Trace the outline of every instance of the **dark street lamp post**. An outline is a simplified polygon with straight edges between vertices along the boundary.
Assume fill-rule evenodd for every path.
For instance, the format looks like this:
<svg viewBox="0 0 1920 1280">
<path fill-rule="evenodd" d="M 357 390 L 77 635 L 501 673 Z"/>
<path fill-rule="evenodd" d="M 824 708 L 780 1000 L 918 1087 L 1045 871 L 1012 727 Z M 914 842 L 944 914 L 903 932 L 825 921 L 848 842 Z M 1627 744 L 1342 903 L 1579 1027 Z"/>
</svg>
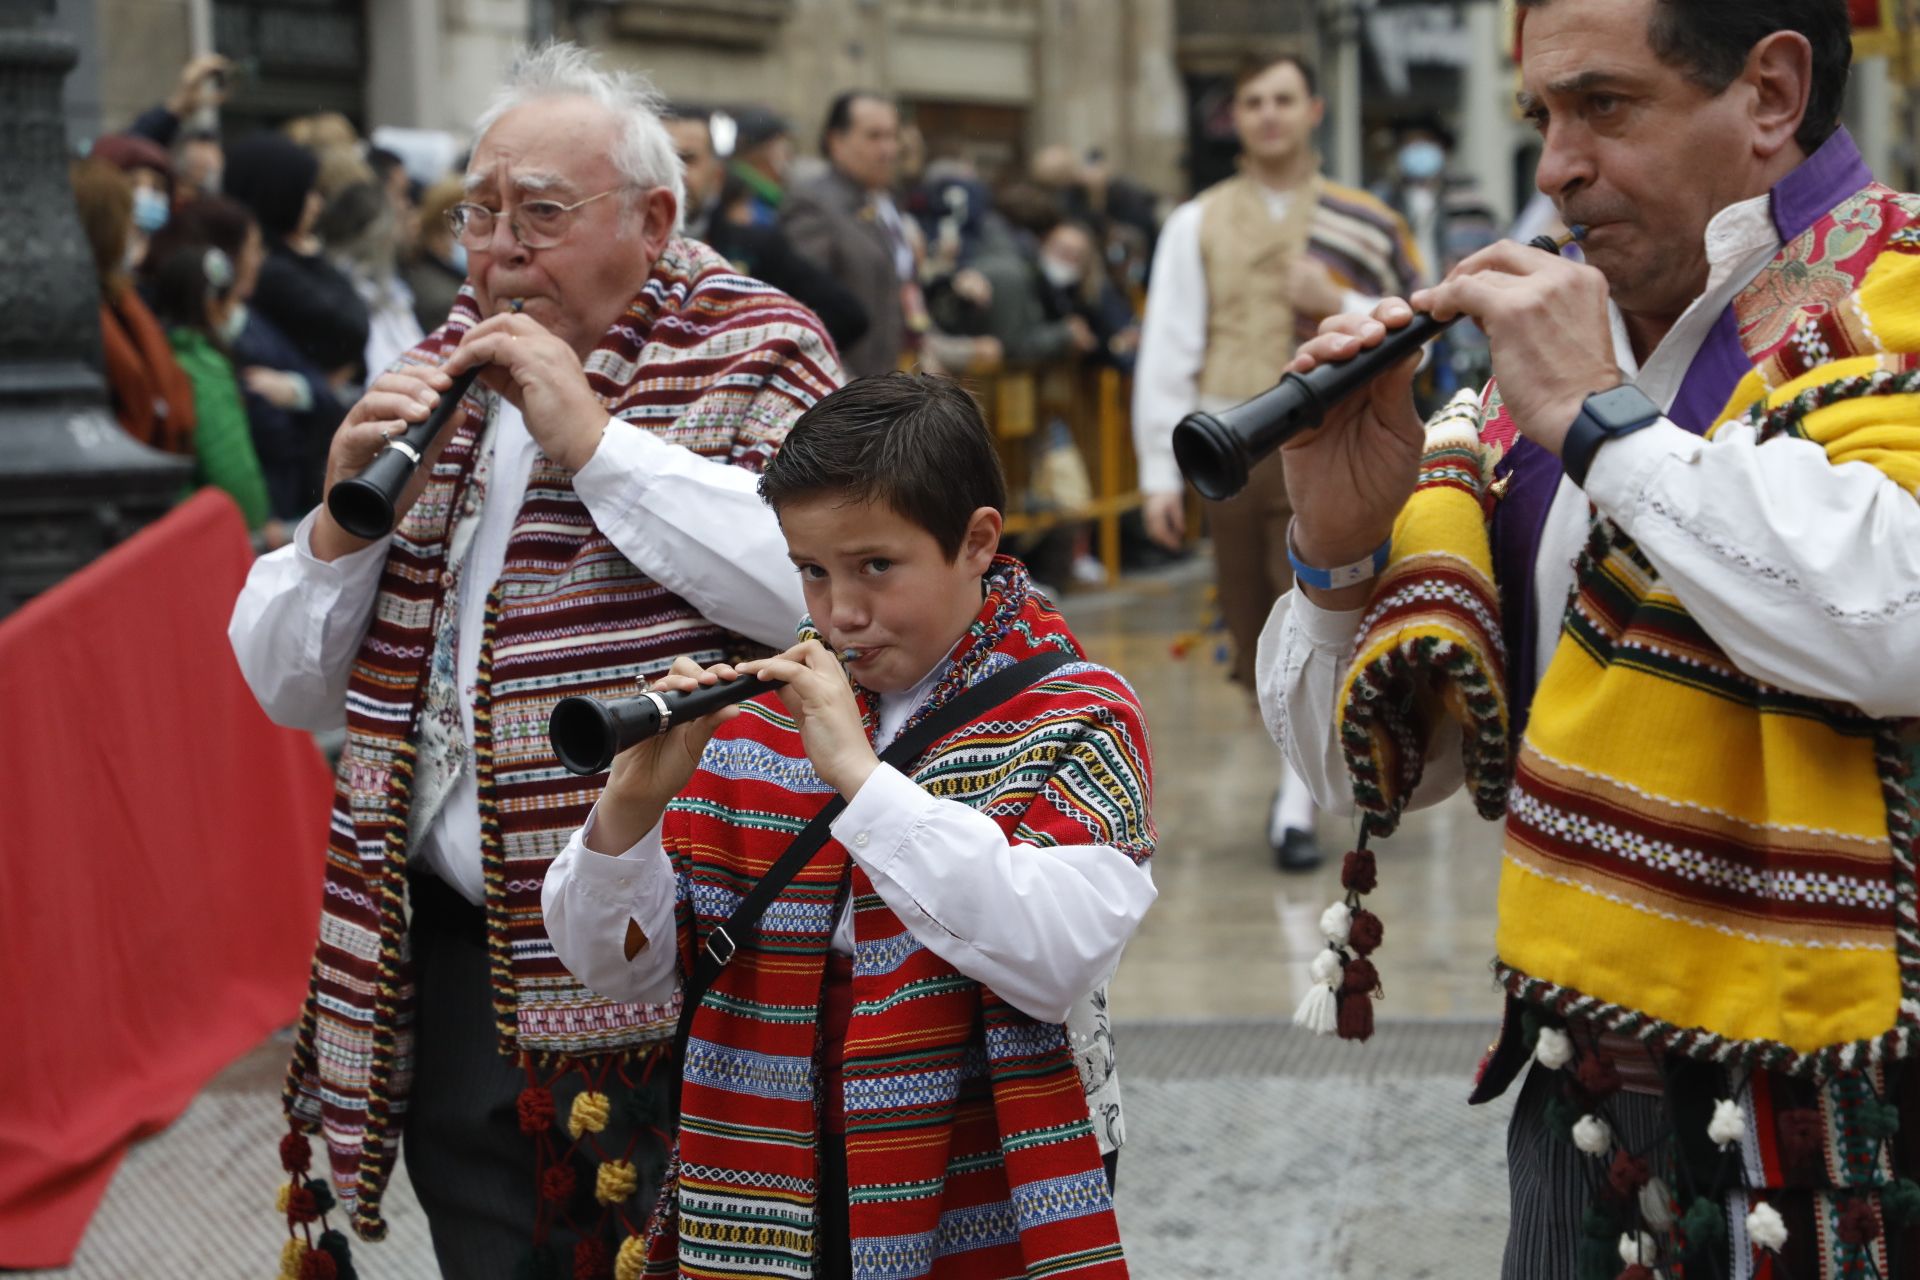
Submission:
<svg viewBox="0 0 1920 1280">
<path fill-rule="evenodd" d="M 0 238 L 10 247 L 0 271 L 0 617 L 166 512 L 189 481 L 191 462 L 147 447 L 122 432 L 110 410 L 100 364 L 99 293 L 94 265 L 79 224 L 67 173 L 68 155 L 61 96 L 62 82 L 78 58 L 72 41 L 46 26 L 53 0 L 0 0 Z"/>
</svg>

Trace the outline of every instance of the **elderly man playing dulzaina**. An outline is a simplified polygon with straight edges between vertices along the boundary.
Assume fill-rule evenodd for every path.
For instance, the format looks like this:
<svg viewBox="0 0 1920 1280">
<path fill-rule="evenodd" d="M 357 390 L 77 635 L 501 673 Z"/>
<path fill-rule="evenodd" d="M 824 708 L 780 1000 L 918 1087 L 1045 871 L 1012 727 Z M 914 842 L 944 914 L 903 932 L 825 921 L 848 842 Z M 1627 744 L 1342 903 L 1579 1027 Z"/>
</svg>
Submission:
<svg viewBox="0 0 1920 1280">
<path fill-rule="evenodd" d="M 259 561 L 234 612 L 231 637 L 250 686 L 275 720 L 312 729 L 345 723 L 318 948 L 285 1095 L 294 1130 L 282 1146 L 289 1228 L 283 1275 L 338 1276 L 348 1266 L 345 1234 L 327 1228 L 335 1204 L 365 1239 L 384 1234 L 381 1202 L 401 1139 L 443 1274 L 461 1278 L 610 1273 L 613 1243 L 645 1220 L 665 1160 L 658 1136 L 674 1010 L 606 1002 L 579 986 L 555 958 L 539 913 L 543 872 L 589 810 L 599 787 L 561 771 L 544 734 L 550 709 L 561 695 L 626 693 L 688 651 L 711 663 L 755 644 L 785 647 L 805 606 L 775 521 L 756 497 L 756 476 L 793 421 L 841 380 L 833 349 L 808 311 L 678 235 L 680 166 L 645 84 L 596 70 L 582 50 L 560 44 L 523 57 L 481 121 L 454 230 L 469 252 L 469 280 L 447 322 L 361 399 L 332 442 L 328 484 L 359 472 L 391 436 L 420 420 L 461 370 L 482 365 L 479 381 L 404 495 L 395 534 L 371 545 L 351 536 L 322 509 L 302 523 L 295 545 Z M 324 1135 L 332 1178 L 311 1171 L 307 1133 Z"/>
<path fill-rule="evenodd" d="M 1324 806 L 1358 806 L 1367 835 L 1385 835 L 1404 810 L 1467 785 L 1485 816 L 1506 818 L 1495 970 L 1509 997 L 1506 1030 L 1484 1066 L 1475 1098 L 1496 1096 L 1530 1065 L 1510 1129 L 1511 1224 L 1504 1274 L 1514 1280 L 1920 1275 L 1920 1085 L 1912 1066 L 1920 1003 L 1913 808 L 1898 747 L 1920 694 L 1920 200 L 1876 185 L 1838 120 L 1851 50 L 1844 0 L 1522 0 L 1522 104 L 1544 139 L 1538 181 L 1568 223 L 1586 225 L 1585 265 L 1510 243 L 1484 250 L 1410 303 L 1441 316 L 1471 313 L 1490 337 L 1497 388 L 1420 424 L 1404 364 L 1286 453 L 1303 587 L 1277 606 L 1261 649 L 1263 700 L 1272 727 Z M 1349 855 L 1302 1020 L 1358 1038 L 1371 1031 L 1376 951 L 1393 939 L 1364 897 L 1382 871 L 1364 848 Z M 1345 357 L 1409 318 L 1408 304 L 1389 300 L 1369 318 L 1336 318 L 1301 352 L 1302 363 Z"/>
</svg>

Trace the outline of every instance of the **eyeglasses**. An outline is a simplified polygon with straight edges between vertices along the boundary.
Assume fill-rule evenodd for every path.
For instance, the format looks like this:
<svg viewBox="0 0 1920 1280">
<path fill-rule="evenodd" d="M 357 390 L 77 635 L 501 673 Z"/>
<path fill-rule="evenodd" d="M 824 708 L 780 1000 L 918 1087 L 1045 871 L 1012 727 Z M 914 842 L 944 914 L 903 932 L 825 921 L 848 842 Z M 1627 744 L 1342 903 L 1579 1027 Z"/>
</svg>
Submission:
<svg viewBox="0 0 1920 1280">
<path fill-rule="evenodd" d="M 509 219 L 510 232 L 518 243 L 529 250 L 555 247 L 565 238 L 577 209 L 626 188 L 622 185 L 571 204 L 547 200 L 534 200 L 519 204 Z M 493 239 L 498 212 L 479 204 L 464 201 L 447 210 L 446 220 L 456 239 L 468 249 L 485 249 Z"/>
</svg>

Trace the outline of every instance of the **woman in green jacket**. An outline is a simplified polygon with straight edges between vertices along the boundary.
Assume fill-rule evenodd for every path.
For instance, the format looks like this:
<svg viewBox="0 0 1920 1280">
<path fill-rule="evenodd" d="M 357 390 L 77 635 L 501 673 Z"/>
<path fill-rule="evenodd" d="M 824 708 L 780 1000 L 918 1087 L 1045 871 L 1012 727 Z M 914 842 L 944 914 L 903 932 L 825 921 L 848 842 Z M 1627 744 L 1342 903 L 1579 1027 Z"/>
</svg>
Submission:
<svg viewBox="0 0 1920 1280">
<path fill-rule="evenodd" d="M 217 486 L 230 495 L 239 506 L 257 543 L 267 550 L 287 543 L 291 532 L 272 516 L 266 483 L 252 441 L 240 391 L 223 335 L 239 303 L 234 263 L 220 249 L 203 245 L 175 248 L 152 273 L 155 312 L 164 325 L 177 360 L 192 382 L 197 419 L 194 446 L 199 484 Z"/>
</svg>

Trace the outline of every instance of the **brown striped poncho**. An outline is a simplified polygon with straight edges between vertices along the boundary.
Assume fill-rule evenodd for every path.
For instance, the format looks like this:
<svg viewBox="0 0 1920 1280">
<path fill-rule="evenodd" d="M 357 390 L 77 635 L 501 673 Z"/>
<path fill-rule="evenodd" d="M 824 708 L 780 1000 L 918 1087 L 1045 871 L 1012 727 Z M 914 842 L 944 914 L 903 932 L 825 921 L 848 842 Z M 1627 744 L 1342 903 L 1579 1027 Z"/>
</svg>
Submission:
<svg viewBox="0 0 1920 1280">
<path fill-rule="evenodd" d="M 550 708 L 562 696 L 624 690 L 684 652 L 718 660 L 740 643 L 628 561 L 595 526 L 567 471 L 541 456 L 535 463 L 488 609 L 474 713 L 487 910 L 502 1051 L 538 1068 L 616 1063 L 655 1051 L 671 1034 L 676 1010 L 609 1003 L 577 984 L 554 956 L 541 919 L 540 888 L 547 866 L 588 814 L 600 784 L 562 771 L 545 737 Z M 413 984 L 406 953 L 405 872 L 415 734 L 437 615 L 447 599 L 446 546 L 495 397 L 474 392 L 423 494 L 398 527 L 348 688 L 348 743 L 339 765 L 318 946 L 285 1094 L 294 1130 L 325 1135 L 334 1190 L 362 1238 L 384 1235 L 380 1200 L 393 1167 L 412 1069 Z M 632 303 L 584 362 L 587 379 L 611 414 L 714 461 L 759 470 L 771 458 L 793 420 L 842 380 L 838 361 L 815 316 L 776 290 L 741 276 L 704 245 L 675 238 Z M 479 318 L 466 292 L 449 320 L 409 357 L 437 363 Z"/>
</svg>

